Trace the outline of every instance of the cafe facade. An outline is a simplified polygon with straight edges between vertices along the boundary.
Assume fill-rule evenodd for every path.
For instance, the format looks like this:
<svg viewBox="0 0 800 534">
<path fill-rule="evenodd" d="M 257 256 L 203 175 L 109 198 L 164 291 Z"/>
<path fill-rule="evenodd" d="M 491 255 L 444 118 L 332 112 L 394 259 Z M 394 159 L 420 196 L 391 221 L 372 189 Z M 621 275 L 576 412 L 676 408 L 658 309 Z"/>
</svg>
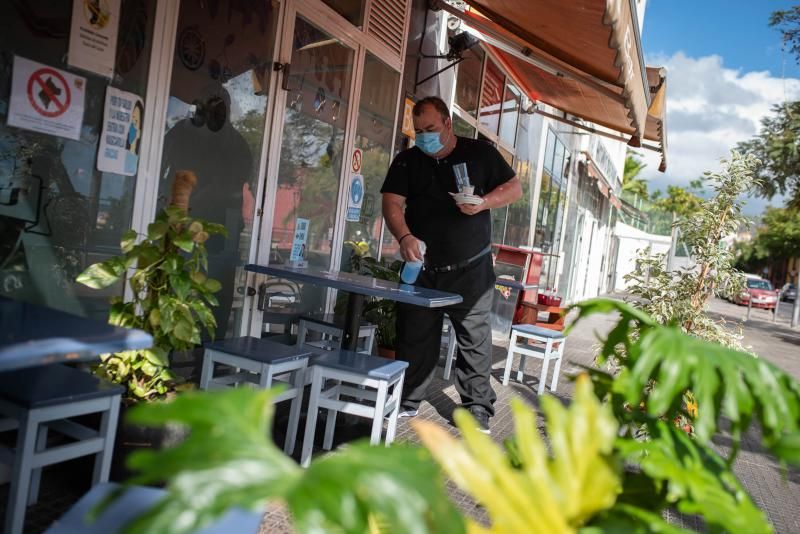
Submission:
<svg viewBox="0 0 800 534">
<path fill-rule="evenodd" d="M 125 294 L 122 286 L 96 292 L 73 282 L 86 266 L 119 253 L 119 239 L 130 227 L 142 233 L 168 202 L 175 171 L 190 170 L 198 177 L 191 198 L 191 214 L 224 225 L 229 235 L 208 240 L 210 275 L 221 282 L 218 335 L 260 334 L 265 327 L 264 308 L 292 304 L 306 311 L 333 310 L 334 298 L 327 290 L 278 279 L 266 281 L 242 269 L 246 263 L 277 264 L 300 261 L 329 270 L 348 270 L 354 251 L 391 259 L 398 248 L 382 221 L 379 190 L 393 155 L 414 143 L 409 108 L 417 98 L 437 94 L 451 104 L 456 134 L 492 142 L 518 173 L 523 185 L 523 199 L 493 213 L 493 243 L 539 251 L 543 259 L 541 285 L 572 301 L 601 292 L 612 265 L 609 239 L 627 145 L 666 150 L 664 109 L 665 73 L 643 67 L 639 34 L 641 1 L 533 2 L 559 32 L 540 34 L 529 10 L 512 25 L 508 11 L 515 2 L 429 2 L 425 0 L 189 0 L 23 1 L 4 4 L 0 51 L 0 294 L 91 317 L 105 317 L 110 296 Z M 562 43 L 565 32 L 575 39 Z"/>
</svg>

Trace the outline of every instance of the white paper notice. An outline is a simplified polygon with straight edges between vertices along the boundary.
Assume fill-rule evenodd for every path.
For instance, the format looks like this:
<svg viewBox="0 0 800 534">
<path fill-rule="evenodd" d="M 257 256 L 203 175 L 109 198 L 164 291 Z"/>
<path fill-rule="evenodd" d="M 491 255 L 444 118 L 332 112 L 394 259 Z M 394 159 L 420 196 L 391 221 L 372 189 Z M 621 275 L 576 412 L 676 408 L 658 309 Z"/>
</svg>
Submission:
<svg viewBox="0 0 800 534">
<path fill-rule="evenodd" d="M 76 140 L 80 139 L 80 134 L 84 110 L 86 79 L 15 55 L 13 70 L 10 103 L 7 121 L 8 125 Z"/>
<path fill-rule="evenodd" d="M 138 95 L 109 87 L 106 92 L 103 128 L 97 158 L 97 167 L 99 171 L 108 172 L 129 176 L 135 175 L 137 171 L 142 133 L 142 126 L 144 111 L 143 101 Z"/>
<path fill-rule="evenodd" d="M 108 78 L 113 76 L 115 61 L 120 10 L 120 0 L 73 0 L 73 9 L 71 23 L 68 56 L 68 64 L 74 67 L 93 72 Z"/>
<path fill-rule="evenodd" d="M 306 256 L 306 243 L 307 243 L 310 221 L 304 218 L 296 218 L 294 239 L 290 256 L 290 262 L 296 263 L 305 261 Z"/>
</svg>

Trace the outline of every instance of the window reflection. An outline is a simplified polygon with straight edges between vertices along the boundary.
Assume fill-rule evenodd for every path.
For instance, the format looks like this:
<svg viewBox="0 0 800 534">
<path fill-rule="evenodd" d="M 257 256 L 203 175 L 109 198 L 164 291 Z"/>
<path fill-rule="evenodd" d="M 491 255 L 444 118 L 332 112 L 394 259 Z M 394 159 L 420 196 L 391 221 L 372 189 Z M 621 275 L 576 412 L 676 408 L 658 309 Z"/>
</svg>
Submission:
<svg viewBox="0 0 800 534">
<path fill-rule="evenodd" d="M 266 112 L 268 87 L 278 5 L 271 2 L 240 3 L 233 0 L 201 3 L 183 0 L 180 9 L 168 107 L 164 125 L 165 133 L 159 191 L 159 208 L 166 205 L 176 170 L 194 171 L 198 180 L 190 198 L 190 209 L 193 216 L 224 225 L 229 237 L 213 236 L 206 244 L 209 255 L 209 275 L 222 283 L 222 289 L 217 295 L 220 304 L 214 311 L 218 325 L 217 335 L 235 335 L 243 303 L 242 293 L 235 289 L 245 286 L 242 266 L 248 260 L 255 213 L 257 182 Z"/>
<path fill-rule="evenodd" d="M 273 230 L 270 259 L 272 264 L 284 264 L 293 261 L 307 261 L 310 266 L 328 268 L 330 264 L 341 172 L 344 159 L 345 126 L 349 105 L 350 80 L 353 67 L 354 52 L 301 18 L 295 21 L 293 49 L 289 74 L 286 80 L 288 90 L 280 155 L 277 196 L 274 201 Z M 324 308 L 325 288 L 304 284 L 296 304 L 303 312 L 318 312 Z"/>
<path fill-rule="evenodd" d="M 466 51 L 462 54 L 463 60 L 457 65 L 457 73 L 455 99 L 455 103 L 471 116 L 476 117 L 477 115 L 481 76 L 483 61 L 485 54 L 480 48 L 475 47 Z"/>
<path fill-rule="evenodd" d="M 512 147 L 515 143 L 520 106 L 521 94 L 514 86 L 506 85 L 500 121 L 500 138 Z"/>
<path fill-rule="evenodd" d="M 504 75 L 494 63 L 489 61 L 486 66 L 486 70 L 480 108 L 479 119 L 479 123 L 495 135 L 498 131 L 500 113 L 504 90 Z"/>
<path fill-rule="evenodd" d="M 120 253 L 119 240 L 131 224 L 136 177 L 98 171 L 96 161 L 108 79 L 91 73 L 74 69 L 65 63 L 68 46 L 72 2 L 40 2 L 20 1 L 3 3 L 3 30 L 0 34 L 0 294 L 10 297 L 100 319 L 107 317 L 109 296 L 122 294 L 121 283 L 103 291 L 90 291 L 73 281 L 87 266 Z M 84 108 L 79 140 L 74 140 L 7 126 L 14 55 L 83 77 L 86 81 Z M 122 0 L 114 87 L 140 95 L 147 102 L 146 92 L 155 5 L 155 0 Z M 124 38 L 135 34 L 135 39 Z"/>
<path fill-rule="evenodd" d="M 365 193 L 358 221 L 347 221 L 345 232 L 345 245 L 342 257 L 342 270 L 349 270 L 349 255 L 354 251 L 376 257 L 378 253 L 380 234 L 382 221 L 380 189 L 389 167 L 391 156 L 391 146 L 400 74 L 368 53 L 365 58 L 355 142 L 355 148 L 362 150 L 362 162 L 360 174 L 364 177 Z"/>
</svg>

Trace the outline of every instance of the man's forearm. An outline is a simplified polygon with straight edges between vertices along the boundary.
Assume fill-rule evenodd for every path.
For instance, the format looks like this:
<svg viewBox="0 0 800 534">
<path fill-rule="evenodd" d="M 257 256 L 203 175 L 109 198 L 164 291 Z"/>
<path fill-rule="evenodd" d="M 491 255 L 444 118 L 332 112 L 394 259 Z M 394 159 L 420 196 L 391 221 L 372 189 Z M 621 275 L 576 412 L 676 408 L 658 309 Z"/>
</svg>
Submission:
<svg viewBox="0 0 800 534">
<path fill-rule="evenodd" d="M 483 198 L 486 203 L 486 207 L 491 209 L 500 208 L 512 203 L 521 197 L 522 193 L 522 189 L 521 184 L 518 178 L 514 177 L 506 183 L 502 184 L 486 195 Z"/>
<path fill-rule="evenodd" d="M 396 202 L 390 201 L 384 198 L 382 205 L 383 216 L 392 235 L 398 240 L 410 232 L 410 230 L 405 222 L 404 207 Z"/>
</svg>

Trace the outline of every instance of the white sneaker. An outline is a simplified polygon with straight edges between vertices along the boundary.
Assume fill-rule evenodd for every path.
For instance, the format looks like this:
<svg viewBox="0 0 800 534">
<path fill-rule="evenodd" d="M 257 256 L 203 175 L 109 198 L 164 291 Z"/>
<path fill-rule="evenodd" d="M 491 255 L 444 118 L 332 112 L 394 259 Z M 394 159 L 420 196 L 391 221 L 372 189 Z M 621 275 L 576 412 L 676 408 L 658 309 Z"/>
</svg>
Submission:
<svg viewBox="0 0 800 534">
<path fill-rule="evenodd" d="M 404 409 L 406 410 L 401 410 L 398 415 L 398 417 L 403 418 L 409 418 L 416 417 L 419 413 L 418 409 Z"/>
</svg>

